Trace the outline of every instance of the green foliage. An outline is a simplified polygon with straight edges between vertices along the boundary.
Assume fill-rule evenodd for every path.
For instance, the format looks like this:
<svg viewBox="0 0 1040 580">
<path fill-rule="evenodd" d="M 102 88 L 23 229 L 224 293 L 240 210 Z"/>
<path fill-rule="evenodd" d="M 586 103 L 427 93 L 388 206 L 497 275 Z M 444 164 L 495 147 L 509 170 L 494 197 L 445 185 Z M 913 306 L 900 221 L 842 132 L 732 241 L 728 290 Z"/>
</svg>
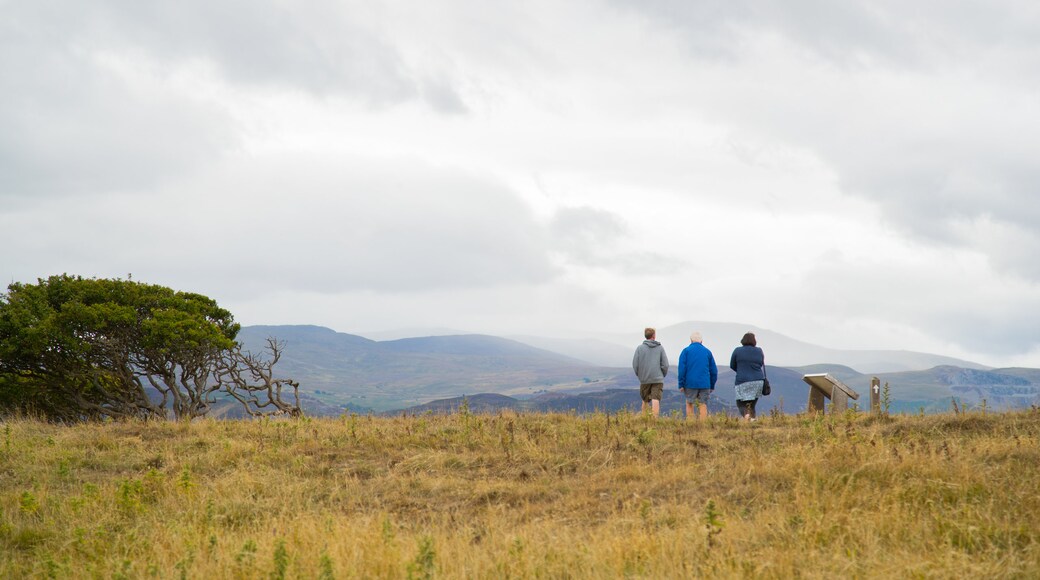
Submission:
<svg viewBox="0 0 1040 580">
<path fill-rule="evenodd" d="M 179 475 L 177 484 L 180 489 L 186 493 L 190 493 L 194 489 L 195 485 L 191 473 L 190 467 L 186 464 Z"/>
<path fill-rule="evenodd" d="M 428 580 L 433 577 L 435 570 L 435 551 L 432 537 L 428 535 L 424 535 L 419 541 L 418 552 L 414 560 L 408 566 L 408 580 Z"/>
<path fill-rule="evenodd" d="M 335 576 L 333 562 L 327 551 L 323 550 L 319 559 L 319 580 L 334 580 Z"/>
<path fill-rule="evenodd" d="M 38 500 L 33 493 L 29 491 L 24 491 L 21 496 L 19 503 L 20 511 L 25 514 L 34 515 L 39 511 L 40 507 Z"/>
<path fill-rule="evenodd" d="M 245 567 L 252 566 L 254 561 L 257 550 L 257 545 L 255 541 L 250 539 L 245 542 L 235 558 L 236 563 Z"/>
<path fill-rule="evenodd" d="M 718 542 L 717 537 L 721 532 L 724 524 L 721 518 L 721 513 L 719 512 L 714 500 L 709 500 L 705 506 L 704 517 L 705 528 L 707 535 L 707 542 L 710 547 L 714 547 Z"/>
<path fill-rule="evenodd" d="M 654 429 L 648 428 L 639 432 L 637 436 L 637 441 L 641 446 L 648 447 L 652 445 L 655 440 L 657 435 Z"/>
<path fill-rule="evenodd" d="M 127 280 L 93 279 L 63 275 L 38 280 L 36 284 L 11 283 L 6 294 L 0 295 L 0 409 L 41 413 L 50 418 L 75 419 L 86 417 L 165 416 L 166 410 L 149 400 L 146 389 L 151 386 L 170 399 L 176 416 L 196 416 L 205 412 L 206 397 L 190 397 L 184 390 L 205 384 L 218 354 L 235 346 L 234 339 L 239 329 L 230 313 L 205 296 Z"/>
<path fill-rule="evenodd" d="M 284 539 L 279 539 L 274 550 L 273 559 L 274 569 L 272 576 L 272 580 L 285 580 L 288 568 L 289 558 Z"/>
<path fill-rule="evenodd" d="M 144 487 L 141 480 L 133 479 L 126 479 L 119 482 L 116 495 L 118 505 L 126 512 L 137 512 L 143 510 L 142 497 L 144 493 Z"/>
</svg>

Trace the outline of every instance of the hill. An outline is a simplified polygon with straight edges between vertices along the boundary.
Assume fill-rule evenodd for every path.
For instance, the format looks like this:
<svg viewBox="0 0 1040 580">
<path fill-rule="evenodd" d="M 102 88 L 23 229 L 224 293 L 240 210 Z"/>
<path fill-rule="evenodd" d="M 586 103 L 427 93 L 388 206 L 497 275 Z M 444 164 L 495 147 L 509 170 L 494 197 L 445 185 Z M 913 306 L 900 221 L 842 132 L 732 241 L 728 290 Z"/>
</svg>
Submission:
<svg viewBox="0 0 1040 580">
<path fill-rule="evenodd" d="M 589 384 L 604 388 L 617 386 L 620 370 L 599 367 L 555 353 L 503 338 L 483 335 L 443 336 L 376 341 L 315 326 L 247 326 L 240 331 L 239 339 L 248 350 L 260 351 L 271 335 L 285 344 L 283 357 L 276 368 L 280 374 L 300 380 L 304 391 L 335 407 L 350 404 L 380 410 L 399 408 L 441 398 L 484 392 L 518 395 L 540 391 L 580 388 Z"/>
<path fill-rule="evenodd" d="M 576 412 L 580 414 L 599 412 L 615 412 L 638 409 L 641 404 L 637 388 L 610 388 L 601 390 L 576 392 L 561 391 L 541 393 L 534 396 L 516 398 L 486 393 L 442 399 L 404 409 L 408 413 L 422 413 L 428 411 L 440 413 L 457 411 L 465 400 L 470 410 L 476 412 L 507 410 L 527 412 Z M 770 396 L 760 399 L 757 409 L 760 415 L 768 415 L 773 409 L 790 413 L 803 411 L 807 403 L 807 386 L 801 379 L 801 373 L 787 369 L 775 367 L 768 369 L 773 392 Z M 732 388 L 734 373 L 728 369 L 720 369 L 720 378 L 715 393 L 709 401 L 709 412 L 735 414 L 736 407 Z M 685 399 L 672 378 L 666 385 L 661 403 L 661 413 L 666 416 L 675 413 L 684 414 Z"/>
<path fill-rule="evenodd" d="M 771 395 L 760 399 L 757 406 L 758 415 L 767 415 L 772 412 L 799 413 L 807 409 L 808 387 L 801 378 L 806 374 L 829 373 L 857 391 L 861 399 L 851 402 L 863 410 L 869 408 L 869 387 L 873 376 L 889 385 L 890 411 L 915 413 L 923 408 L 927 412 L 948 411 L 955 399 L 962 407 L 986 407 L 997 410 L 1023 409 L 1040 403 L 1040 381 L 1034 382 L 1040 372 L 1029 369 L 1015 369 L 984 371 L 945 366 L 923 371 L 867 375 L 839 365 L 812 365 L 798 368 L 767 367 L 773 391 Z M 556 392 L 518 399 L 481 393 L 468 397 L 471 409 L 476 412 L 507 410 L 534 412 L 575 411 L 579 413 L 610 412 L 638 408 L 640 403 L 637 388 L 613 388 L 600 391 L 574 393 Z M 735 414 L 735 402 L 732 388 L 734 373 L 728 369 L 720 369 L 719 382 L 710 404 L 711 413 L 724 412 Z M 673 378 L 667 382 L 661 408 L 662 414 L 683 413 L 684 400 L 677 389 Z M 462 403 L 463 397 L 454 397 L 404 409 L 411 413 L 456 411 Z"/>
<path fill-rule="evenodd" d="M 437 401 L 487 393 L 509 396 L 536 410 L 622 408 L 629 396 L 609 392 L 636 388 L 628 361 L 623 368 L 599 367 L 575 358 L 508 339 L 484 335 L 436 336 L 377 341 L 316 326 L 254 326 L 242 328 L 239 338 L 249 350 L 259 350 L 269 335 L 285 342 L 285 350 L 277 371 L 301 381 L 307 413 L 315 415 L 410 408 Z M 928 411 L 948 409 L 953 396 L 970 405 L 986 404 L 994 408 L 1020 408 L 1037 403 L 1040 375 L 1037 369 L 980 369 L 943 365 L 924 370 L 868 374 L 845 365 L 829 364 L 783 367 L 770 362 L 769 373 L 775 392 L 758 403 L 762 414 L 779 407 L 786 412 L 798 412 L 806 407 L 808 388 L 800 377 L 808 373 L 829 372 L 864 395 L 858 403 L 862 408 L 868 405 L 866 397 L 872 375 L 890 383 L 893 410 L 917 412 L 922 406 Z M 720 410 L 734 406 L 732 390 L 733 374 L 726 366 L 729 358 L 715 351 L 721 371 L 716 393 Z M 681 408 L 673 369 L 665 383 L 665 408 Z M 573 398 L 555 403 L 537 397 L 549 392 Z M 678 346 L 668 350 L 674 364 L 680 350 Z M 666 331 L 674 336 L 678 328 Z"/>
</svg>

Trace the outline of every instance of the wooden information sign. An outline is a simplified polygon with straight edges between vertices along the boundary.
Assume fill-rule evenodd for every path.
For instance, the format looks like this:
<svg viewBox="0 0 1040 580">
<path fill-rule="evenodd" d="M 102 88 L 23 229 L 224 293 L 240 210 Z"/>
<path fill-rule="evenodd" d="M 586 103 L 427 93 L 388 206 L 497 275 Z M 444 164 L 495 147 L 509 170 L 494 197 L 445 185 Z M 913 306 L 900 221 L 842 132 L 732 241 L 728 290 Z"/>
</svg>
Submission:
<svg viewBox="0 0 1040 580">
<path fill-rule="evenodd" d="M 807 412 L 824 412 L 825 399 L 830 399 L 830 414 L 843 413 L 848 407 L 849 398 L 858 400 L 859 394 L 839 380 L 829 374 L 808 374 L 803 376 L 803 381 L 810 385 L 808 404 Z"/>
</svg>

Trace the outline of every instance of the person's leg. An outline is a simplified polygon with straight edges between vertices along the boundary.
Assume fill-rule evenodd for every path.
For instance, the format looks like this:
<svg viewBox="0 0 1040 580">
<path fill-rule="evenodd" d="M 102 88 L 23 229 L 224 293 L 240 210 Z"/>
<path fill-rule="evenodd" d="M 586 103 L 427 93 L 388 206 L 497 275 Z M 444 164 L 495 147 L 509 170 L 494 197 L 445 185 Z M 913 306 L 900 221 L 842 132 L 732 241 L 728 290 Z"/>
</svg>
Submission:
<svg viewBox="0 0 1040 580">
<path fill-rule="evenodd" d="M 698 393 L 697 400 L 698 414 L 701 419 L 707 419 L 708 414 L 707 401 L 710 396 L 710 390 L 700 390 Z"/>
<path fill-rule="evenodd" d="M 755 407 L 758 399 L 756 399 L 749 401 L 749 413 L 752 420 L 756 419 L 756 411 Z"/>
<path fill-rule="evenodd" d="M 750 401 L 737 401 L 738 409 L 741 416 L 743 418 L 746 420 L 750 420 L 750 416 L 751 410 L 750 405 Z"/>
<path fill-rule="evenodd" d="M 650 385 L 649 392 L 649 397 L 653 415 L 656 419 L 659 415 L 660 409 L 660 402 L 663 395 L 663 383 L 655 383 Z"/>
<path fill-rule="evenodd" d="M 685 407 L 686 419 L 689 421 L 694 419 L 694 404 L 687 399 Z"/>
</svg>

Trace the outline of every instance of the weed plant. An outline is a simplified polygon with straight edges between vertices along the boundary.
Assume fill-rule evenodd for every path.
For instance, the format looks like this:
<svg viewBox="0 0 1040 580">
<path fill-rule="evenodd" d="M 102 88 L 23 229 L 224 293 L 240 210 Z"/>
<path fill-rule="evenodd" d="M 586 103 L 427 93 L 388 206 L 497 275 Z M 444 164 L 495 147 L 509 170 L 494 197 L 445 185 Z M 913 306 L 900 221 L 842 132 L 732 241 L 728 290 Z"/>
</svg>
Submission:
<svg viewBox="0 0 1040 580">
<path fill-rule="evenodd" d="M 3 421 L 0 454 L 0 578 L 273 578 L 904 577 L 1040 578 L 1040 410 L 1019 413 L 967 412 L 925 416 L 846 414 L 835 416 L 772 415 L 750 425 L 723 415 L 700 422 L 622 414 L 458 414 L 279 421 L 111 422 L 62 426 L 22 417 Z"/>
</svg>

